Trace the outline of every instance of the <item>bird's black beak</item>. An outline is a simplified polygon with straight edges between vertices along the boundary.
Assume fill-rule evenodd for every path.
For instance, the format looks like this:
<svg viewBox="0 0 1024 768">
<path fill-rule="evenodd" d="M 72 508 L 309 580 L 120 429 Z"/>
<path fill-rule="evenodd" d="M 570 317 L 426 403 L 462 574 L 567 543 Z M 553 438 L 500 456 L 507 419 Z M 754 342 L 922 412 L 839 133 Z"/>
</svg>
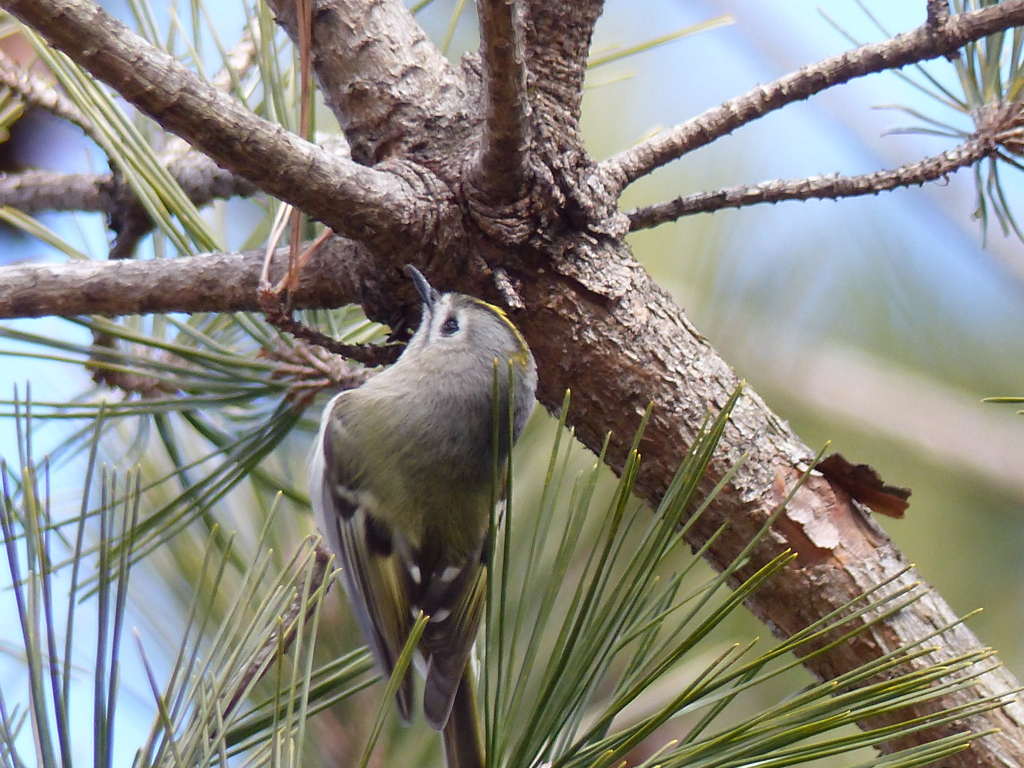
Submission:
<svg viewBox="0 0 1024 768">
<path fill-rule="evenodd" d="M 434 304 L 440 296 L 439 292 L 432 288 L 420 271 L 415 267 L 411 265 L 405 265 L 422 299 L 426 311 L 432 309 Z"/>
</svg>

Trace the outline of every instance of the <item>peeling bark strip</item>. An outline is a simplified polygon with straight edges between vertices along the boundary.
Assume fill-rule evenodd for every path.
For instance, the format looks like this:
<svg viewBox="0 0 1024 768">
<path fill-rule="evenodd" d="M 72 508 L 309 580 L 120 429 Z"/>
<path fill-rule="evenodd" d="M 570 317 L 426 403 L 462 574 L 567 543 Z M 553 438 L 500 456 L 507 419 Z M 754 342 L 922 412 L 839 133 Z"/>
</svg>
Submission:
<svg viewBox="0 0 1024 768">
<path fill-rule="evenodd" d="M 314 68 L 352 149 L 353 162 L 320 150 L 254 117 L 166 55 L 157 52 L 87 0 L 0 0 L 10 10 L 164 126 L 263 190 L 294 203 L 350 239 L 335 238 L 304 271 L 295 306 L 332 306 L 359 300 L 372 317 L 387 319 L 401 300 L 400 265 L 410 258 L 439 285 L 526 307 L 513 315 L 536 355 L 540 373 L 539 399 L 550 409 L 559 407 L 566 386 L 574 391 L 569 421 L 585 444 L 596 449 L 612 429 L 609 464 L 620 470 L 639 419 L 650 401 L 656 405 L 641 448 L 644 459 L 635 490 L 656 505 L 709 408 L 720 408 L 738 384 L 734 373 L 630 254 L 623 240 L 627 220 L 617 211 L 618 188 L 657 166 L 780 106 L 860 75 L 951 52 L 959 45 L 1024 21 L 1024 0 L 1015 0 L 947 19 L 933 8 L 926 27 L 801 70 L 599 165 L 584 152 L 577 123 L 587 49 L 602 4 L 596 0 L 529 0 L 523 10 L 502 0 L 482 0 L 483 55 L 452 69 L 429 42 L 399 0 L 317 0 L 313 10 Z M 787 637 L 866 591 L 891 581 L 880 594 L 893 594 L 921 580 L 885 535 L 842 488 L 814 475 L 754 554 L 754 569 L 789 547 L 800 559 L 752 597 L 748 606 L 777 633 Z M 216 254 L 189 259 L 0 268 L 0 316 L 256 309 L 260 254 Z M 744 452 L 749 456 L 690 534 L 691 545 L 700 546 L 727 520 L 730 526 L 708 551 L 710 563 L 721 568 L 746 546 L 815 456 L 753 391 L 747 390 L 735 410 L 705 485 L 709 489 Z M 955 615 L 938 595 L 930 594 L 807 665 L 816 676 L 834 677 L 954 623 Z M 916 734 L 888 748 L 903 748 L 958 729 L 1002 729 L 945 761 L 946 766 L 1024 766 L 1024 706 L 1016 694 L 1004 708 L 947 728 Z M 996 667 L 978 677 L 977 684 L 939 701 L 900 711 L 901 720 L 1007 693 L 1018 685 L 1007 671 Z M 954 626 L 929 641 L 940 648 L 910 666 L 927 667 L 982 647 L 964 626 Z M 528 185 L 507 184 L 497 146 L 513 146 L 514 168 L 528 169 Z M 294 34 L 291 2 L 270 0 L 285 29 Z M 523 55 L 519 56 L 515 26 L 521 14 Z"/>
</svg>

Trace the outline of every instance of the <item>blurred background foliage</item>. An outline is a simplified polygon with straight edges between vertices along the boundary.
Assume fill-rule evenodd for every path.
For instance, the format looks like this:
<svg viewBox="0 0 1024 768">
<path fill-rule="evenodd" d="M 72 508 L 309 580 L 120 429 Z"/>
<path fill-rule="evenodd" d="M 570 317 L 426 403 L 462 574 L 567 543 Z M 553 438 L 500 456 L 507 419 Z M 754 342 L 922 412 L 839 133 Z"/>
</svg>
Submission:
<svg viewBox="0 0 1024 768">
<path fill-rule="evenodd" d="M 889 534 L 960 613 L 986 607 L 970 624 L 1019 678 L 1024 672 L 1020 601 L 1024 540 L 1024 423 L 1010 407 L 979 404 L 983 396 L 1024 393 L 1024 352 L 1018 340 L 1024 317 L 1024 246 L 989 219 L 986 232 L 972 214 L 979 208 L 973 179 L 967 170 L 940 184 L 853 200 L 780 204 L 694 217 L 630 236 L 635 253 L 722 354 L 813 447 L 829 440 L 852 461 L 872 463 L 889 482 L 914 488 L 907 519 L 883 522 Z M 231 551 L 243 562 L 259 547 L 252 518 L 283 520 L 271 543 L 284 563 L 313 529 L 302 499 L 305 458 L 318 408 L 297 417 L 281 404 L 287 387 L 267 381 L 277 337 L 258 318 L 148 319 L 120 327 L 191 345 L 195 360 L 178 365 L 142 349 L 135 361 L 149 373 L 188 381 L 190 396 L 216 397 L 224 380 L 250 373 L 253 401 L 209 415 L 141 416 L 109 427 L 102 459 L 112 463 L 143 462 L 143 476 L 160 477 L 186 466 L 172 485 L 144 490 L 144 504 L 172 521 L 177 497 L 208 493 L 209 514 L 198 514 L 132 578 L 144 584 L 148 599 L 128 605 L 128 623 L 164 652 L 150 659 L 159 678 L 178 650 L 165 636 L 169 619 L 184 627 L 197 583 L 171 574 L 199 567 L 209 538 L 243 530 Z M 611 0 L 594 39 L 595 58 L 728 14 L 734 22 L 594 69 L 588 81 L 583 123 L 590 152 L 599 159 L 762 83 L 850 46 L 844 36 L 817 9 L 859 41 L 884 37 L 853 0 L 705 0 Z M 628 208 L 702 190 L 839 171 L 850 175 L 915 161 L 953 146 L 949 137 L 893 132 L 919 123 L 904 111 L 872 109 L 895 103 L 971 131 L 970 117 L 943 106 L 892 73 L 855 81 L 756 122 L 633 185 L 622 202 Z M 38 356 L 0 364 L 0 392 L 31 379 L 33 401 L 94 400 L 98 392 L 84 363 L 96 328 L 59 319 L 10 322 L 4 348 Z M 104 171 L 106 161 L 77 130 L 31 110 L 16 125 L 0 160 L 7 171 L 28 165 L 66 171 Z M 330 714 L 310 721 L 318 740 L 337 751 L 327 757 L 345 765 L 371 728 L 381 688 L 375 686 L 346 711 L 344 730 Z M 203 215 L 210 228 L 231 248 L 252 247 L 266 238 L 267 206 L 249 201 L 216 203 Z M 555 428 L 554 419 L 537 412 L 519 450 L 518 505 L 535 505 Z M 277 444 L 261 461 L 255 482 L 211 488 L 202 484 L 219 457 L 191 467 L 215 448 L 232 457 L 247 450 L 246 434 L 266 441 L 267 427 Z M 476 45 L 471 6 L 452 23 L 457 3 L 435 0 L 417 16 L 434 40 L 446 40 L 452 61 Z M 38 218 L 85 254 L 103 259 L 108 237 L 99 216 L 47 215 Z M 115 736 L 124 750 L 136 746 L 125 734 L 150 725 L 152 699 L 142 667 L 122 673 L 126 693 L 141 704 Z M 333 629 L 319 643 L 325 658 L 357 644 L 338 589 L 326 600 L 321 623 Z M 77 510 L 86 457 L 69 450 L 50 475 L 55 502 Z M 89 436 L 91 422 L 37 421 L 35 455 Z M 893 34 L 922 23 L 925 4 L 871 1 L 865 5 Z M 744 711 L 756 712 L 808 680 L 800 669 L 744 698 Z M 3 230 L 5 260 L 64 257 L 12 229 Z M 392 730 L 379 759 L 437 745 L 418 729 Z M 177 45 L 198 20 L 154 2 L 154 28 L 177 28 Z M 716 642 L 765 634 L 755 619 L 738 612 L 723 626 Z M 295 116 L 256 87 L 248 93 L 249 104 L 286 123 Z M 18 333 L 67 342 L 66 360 L 39 359 L 40 347 Z M 9 696 L 23 685 L 15 653 L 0 669 L 0 690 Z M 204 30 L 194 54 L 215 72 L 219 42 Z M 378 329 L 324 313 L 314 319 L 368 338 Z M 215 20 L 226 48 L 235 43 L 244 19 L 226 16 Z M 925 66 L 935 79 L 955 89 L 958 73 L 941 60 Z M 174 254 L 165 235 L 143 241 L 145 258 Z M 0 427 L 0 456 L 18 455 L 14 429 Z M 247 356 L 216 360 L 226 336 Z M 1000 176 L 1010 201 L 1019 193 L 1015 171 Z M 123 19 L 132 14 L 129 4 L 112 0 L 104 6 Z M 605 472 L 598 497 L 609 500 L 616 484 Z M 282 486 L 299 491 L 274 503 L 271 489 Z M 320 108 L 317 129 L 331 130 L 332 117 Z M 577 450 L 573 472 L 593 461 Z M 258 64 L 266 70 L 278 66 L 270 51 Z M 8 593 L 0 597 L 0 613 L 12 610 Z M 220 592 L 208 585 L 211 603 Z"/>
</svg>

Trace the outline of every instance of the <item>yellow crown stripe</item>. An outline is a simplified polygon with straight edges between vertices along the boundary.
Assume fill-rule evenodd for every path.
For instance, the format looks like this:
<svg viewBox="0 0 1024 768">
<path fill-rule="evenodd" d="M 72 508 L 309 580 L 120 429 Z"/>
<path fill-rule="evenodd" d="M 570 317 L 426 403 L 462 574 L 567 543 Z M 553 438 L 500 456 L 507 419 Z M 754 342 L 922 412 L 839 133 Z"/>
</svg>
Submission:
<svg viewBox="0 0 1024 768">
<path fill-rule="evenodd" d="M 524 338 L 520 332 L 508 317 L 503 309 L 475 297 L 470 296 L 469 299 L 477 305 L 490 311 L 506 324 L 512 331 L 518 343 L 520 349 L 519 354 L 513 358 L 516 363 L 524 366 L 527 364 L 528 346 Z"/>
</svg>

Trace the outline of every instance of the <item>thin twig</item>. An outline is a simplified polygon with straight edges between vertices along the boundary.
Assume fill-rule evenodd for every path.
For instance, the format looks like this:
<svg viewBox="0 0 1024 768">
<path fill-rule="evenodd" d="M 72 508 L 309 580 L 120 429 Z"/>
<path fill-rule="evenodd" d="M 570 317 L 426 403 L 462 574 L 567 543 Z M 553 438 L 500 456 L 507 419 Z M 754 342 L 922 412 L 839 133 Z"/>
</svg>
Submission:
<svg viewBox="0 0 1024 768">
<path fill-rule="evenodd" d="M 304 342 L 317 346 L 348 359 L 354 360 L 368 367 L 375 367 L 394 363 L 404 349 L 404 344 L 352 344 L 340 342 L 296 320 L 289 315 L 274 318 L 273 324 L 280 330 L 286 331 Z"/>
<path fill-rule="evenodd" d="M 917 185 L 943 178 L 996 152 L 994 144 L 989 140 L 975 139 L 940 155 L 894 169 L 853 176 L 832 175 L 797 179 L 767 181 L 754 186 L 742 185 L 710 192 L 703 192 L 635 209 L 627 213 L 631 231 L 645 229 L 676 220 L 684 216 L 763 203 L 775 203 L 788 200 L 831 199 L 869 195 L 902 187 Z"/>
<path fill-rule="evenodd" d="M 938 30 L 927 24 L 883 42 L 869 44 L 802 68 L 773 82 L 750 91 L 610 158 L 601 164 L 601 168 L 621 189 L 657 168 L 742 126 L 788 104 L 805 99 L 821 91 L 862 76 L 945 55 L 956 50 L 966 43 L 1013 26 L 1024 25 L 1024 0 L 1007 0 L 999 4 L 950 17 Z"/>
<path fill-rule="evenodd" d="M 274 658 L 286 653 L 296 639 L 296 630 L 299 616 L 305 611 L 307 618 L 312 615 L 316 604 L 304 600 L 304 593 L 300 590 L 296 594 L 289 606 L 279 620 L 279 626 L 283 628 L 283 637 L 276 632 L 270 633 L 262 647 L 253 655 L 242 674 L 234 694 L 224 708 L 223 716 L 226 721 L 247 691 L 251 690 L 252 683 L 261 678 L 270 669 Z M 315 566 L 310 575 L 308 595 L 313 596 L 320 590 L 328 576 L 327 568 L 332 556 L 324 546 L 317 545 L 315 551 Z"/>
<path fill-rule="evenodd" d="M 290 276 L 294 273 L 295 257 L 294 242 L 289 245 L 287 268 L 284 276 L 275 285 L 271 279 L 272 265 L 280 240 L 283 236 L 288 222 L 294 219 L 295 208 L 284 204 L 275 215 L 265 247 L 265 257 L 259 280 L 257 299 L 259 305 L 269 323 L 288 333 L 296 323 L 293 318 L 292 311 L 291 296 L 286 289 Z"/>
<path fill-rule="evenodd" d="M 56 116 L 77 126 L 88 136 L 95 138 L 93 125 L 77 106 L 52 83 L 22 67 L 0 49 L 0 82 L 18 94 L 26 103 L 40 108 Z"/>
<path fill-rule="evenodd" d="M 296 0 L 296 10 L 298 17 L 299 31 L 300 89 L 300 104 L 299 135 L 306 140 L 311 140 L 311 91 L 312 87 L 311 64 L 312 53 L 311 44 L 312 11 L 310 0 Z M 289 265 L 286 277 L 282 279 L 277 295 L 281 302 L 280 311 L 288 311 L 288 296 L 297 289 L 300 268 L 300 255 L 304 218 L 302 210 L 292 207 L 289 249 Z M 306 261 L 330 231 L 329 228 L 306 253 Z"/>
<path fill-rule="evenodd" d="M 327 229 L 297 257 L 294 241 L 286 250 L 275 247 L 283 232 L 285 221 L 292 216 L 286 209 L 282 209 L 270 234 L 259 278 L 257 294 L 258 305 L 270 324 L 304 342 L 372 367 L 393 363 L 401 353 L 402 346 L 396 345 L 345 344 L 295 319 L 293 313 L 293 302 L 298 291 L 302 270 L 317 253 L 322 245 L 332 240 L 333 232 Z M 284 276 L 275 285 L 271 279 L 272 266 L 275 258 L 280 258 L 282 252 L 287 252 L 287 269 Z"/>
<path fill-rule="evenodd" d="M 275 344 L 264 352 L 264 356 L 276 362 L 272 378 L 288 381 L 291 397 L 295 399 L 327 389 L 337 391 L 358 388 L 376 373 L 369 368 L 332 353 L 319 346 L 312 346 L 300 340 L 288 345 L 280 338 L 275 340 Z"/>
<path fill-rule="evenodd" d="M 300 340 L 371 367 L 393 363 L 401 353 L 403 345 L 346 344 L 308 326 L 294 318 L 292 307 L 293 298 L 298 291 L 302 271 L 322 245 L 335 236 L 329 228 L 297 255 L 294 241 L 287 249 L 288 265 L 285 276 L 274 285 L 270 278 L 274 258 L 282 252 L 274 247 L 280 238 L 281 228 L 276 226 L 271 234 L 259 279 L 257 301 L 268 322 L 279 330 L 289 333 Z M 291 216 L 287 213 L 279 218 L 281 225 Z"/>
</svg>

